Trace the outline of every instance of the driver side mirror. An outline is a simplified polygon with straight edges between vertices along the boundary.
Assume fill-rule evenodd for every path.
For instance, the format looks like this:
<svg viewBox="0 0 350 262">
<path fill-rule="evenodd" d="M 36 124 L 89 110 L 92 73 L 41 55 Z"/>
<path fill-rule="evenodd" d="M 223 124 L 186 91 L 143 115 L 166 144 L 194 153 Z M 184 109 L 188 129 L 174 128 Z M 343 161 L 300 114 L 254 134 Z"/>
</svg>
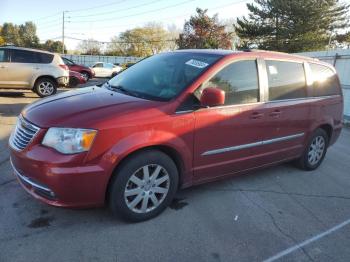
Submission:
<svg viewBox="0 0 350 262">
<path fill-rule="evenodd" d="M 204 89 L 200 98 L 201 106 L 206 107 L 210 107 L 224 105 L 225 101 L 225 92 L 222 90 L 218 88 L 212 87 L 207 87 L 209 88 Z"/>
</svg>

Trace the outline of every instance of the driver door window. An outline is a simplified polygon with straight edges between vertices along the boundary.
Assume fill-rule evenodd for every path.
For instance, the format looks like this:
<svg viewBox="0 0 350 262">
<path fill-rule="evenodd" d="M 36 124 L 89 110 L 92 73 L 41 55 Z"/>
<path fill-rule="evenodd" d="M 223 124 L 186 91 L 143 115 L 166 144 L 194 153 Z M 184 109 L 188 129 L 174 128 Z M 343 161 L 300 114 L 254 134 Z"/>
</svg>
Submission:
<svg viewBox="0 0 350 262">
<path fill-rule="evenodd" d="M 208 87 L 213 87 L 218 88 L 225 91 L 225 105 L 234 105 L 241 104 L 254 103 L 259 101 L 259 89 L 257 69 L 257 65 L 256 60 L 246 60 L 232 63 L 220 71 L 202 86 L 201 91 Z"/>
</svg>

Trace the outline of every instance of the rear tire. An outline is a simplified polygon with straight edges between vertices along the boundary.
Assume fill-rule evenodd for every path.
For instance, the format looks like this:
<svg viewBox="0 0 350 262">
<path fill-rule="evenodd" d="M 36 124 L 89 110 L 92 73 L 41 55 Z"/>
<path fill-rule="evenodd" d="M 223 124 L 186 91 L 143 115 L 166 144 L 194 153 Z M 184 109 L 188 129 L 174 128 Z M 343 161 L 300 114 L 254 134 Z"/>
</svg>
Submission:
<svg viewBox="0 0 350 262">
<path fill-rule="evenodd" d="M 324 129 L 318 128 L 314 132 L 309 140 L 307 145 L 302 156 L 296 161 L 297 166 L 302 169 L 307 171 L 311 171 L 314 170 L 320 166 L 326 154 L 328 146 L 329 140 L 329 139 L 328 135 Z"/>
<path fill-rule="evenodd" d="M 78 79 L 74 77 L 70 77 L 69 83 L 69 87 L 72 88 L 76 87 L 77 85 L 78 87 L 79 81 Z"/>
<path fill-rule="evenodd" d="M 45 78 L 41 78 L 36 81 L 34 87 L 34 91 L 41 97 L 45 97 L 53 95 L 57 92 L 57 83 L 53 80 L 49 78 L 43 77 Z"/>
<path fill-rule="evenodd" d="M 116 171 L 110 185 L 109 204 L 113 214 L 127 221 L 136 222 L 144 221 L 152 218 L 158 215 L 165 210 L 175 196 L 178 186 L 178 171 L 174 162 L 169 156 L 158 150 L 147 150 L 136 154 L 127 159 Z"/>
</svg>

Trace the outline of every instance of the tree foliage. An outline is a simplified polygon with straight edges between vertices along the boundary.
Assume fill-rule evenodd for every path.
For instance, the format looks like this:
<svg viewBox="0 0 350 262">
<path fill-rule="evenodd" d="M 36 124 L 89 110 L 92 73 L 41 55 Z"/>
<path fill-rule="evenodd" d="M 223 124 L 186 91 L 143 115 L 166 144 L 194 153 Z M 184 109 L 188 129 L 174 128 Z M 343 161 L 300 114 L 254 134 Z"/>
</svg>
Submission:
<svg viewBox="0 0 350 262">
<path fill-rule="evenodd" d="M 231 37 L 231 33 L 225 31 L 225 26 L 219 23 L 217 14 L 210 18 L 207 14 L 207 10 L 196 8 L 196 15 L 192 16 L 189 21 L 186 21 L 182 32 L 177 40 L 177 43 L 180 49 L 197 48 L 212 48 L 216 49 L 220 48 L 229 49 L 232 47 Z"/>
<path fill-rule="evenodd" d="M 80 42 L 78 46 L 78 49 L 80 49 L 82 54 L 89 55 L 99 55 L 103 52 L 101 50 L 102 46 L 101 43 L 96 40 L 92 39 L 88 39 Z"/>
<path fill-rule="evenodd" d="M 165 50 L 169 49 L 169 44 L 172 40 L 168 31 L 167 31 L 159 24 L 152 23 L 142 27 L 138 27 L 121 33 L 118 37 L 114 37 L 108 47 L 108 54 L 113 55 L 133 56 L 142 57 L 153 55 Z"/>
<path fill-rule="evenodd" d="M 34 23 L 32 22 L 25 22 L 25 24 L 17 25 L 10 23 L 5 23 L 3 24 L 0 32 L 0 36 L 3 40 L 5 45 L 6 44 L 12 44 L 18 46 L 34 48 L 36 48 L 40 47 L 39 39 L 37 35 L 36 34 L 36 27 Z"/>
<path fill-rule="evenodd" d="M 269 50 L 275 50 L 289 52 L 295 52 L 317 50 L 324 49 L 328 43 L 330 36 L 335 30 L 345 28 L 349 25 L 349 18 L 347 13 L 350 5 L 341 3 L 337 0 L 273 0 L 254 0 L 255 3 L 249 3 L 247 6 L 250 12 L 249 16 L 237 19 L 236 31 L 246 47 L 256 47 Z"/>
<path fill-rule="evenodd" d="M 41 45 L 41 49 L 52 52 L 61 53 L 62 51 L 62 41 L 47 40 L 44 44 Z M 66 46 L 65 48 L 65 54 L 66 52 Z"/>
</svg>

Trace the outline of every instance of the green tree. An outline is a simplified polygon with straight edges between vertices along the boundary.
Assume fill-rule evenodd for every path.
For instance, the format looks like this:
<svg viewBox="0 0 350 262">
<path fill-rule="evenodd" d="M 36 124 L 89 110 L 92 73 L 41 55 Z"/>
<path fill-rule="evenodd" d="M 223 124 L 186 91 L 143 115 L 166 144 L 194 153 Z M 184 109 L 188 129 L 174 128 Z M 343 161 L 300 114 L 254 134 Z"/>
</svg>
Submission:
<svg viewBox="0 0 350 262">
<path fill-rule="evenodd" d="M 237 19 L 236 31 L 241 39 L 242 46 L 247 47 L 255 47 L 268 50 L 275 50 L 287 52 L 295 52 L 317 50 L 323 49 L 327 46 L 331 34 L 338 29 L 346 28 L 349 24 L 349 18 L 347 13 L 350 5 L 342 3 L 338 0 L 274 0 L 254 0 L 255 3 L 249 3 L 247 6 L 250 12 L 249 16 Z"/>
<path fill-rule="evenodd" d="M 12 44 L 18 46 L 22 46 L 22 39 L 21 39 L 18 26 L 11 23 L 4 23 L 2 27 L 1 33 L 1 37 L 2 37 L 6 44 Z"/>
<path fill-rule="evenodd" d="M 60 41 L 47 40 L 44 44 L 41 45 L 41 49 L 42 49 L 52 52 L 61 53 L 62 51 L 62 42 Z M 66 52 L 66 48 L 65 46 L 65 50 Z"/>
<path fill-rule="evenodd" d="M 88 40 L 84 40 L 79 43 L 78 48 L 81 52 L 82 54 L 91 55 L 99 55 L 102 53 L 101 48 L 101 43 L 96 40 L 92 39 L 86 39 Z"/>
<path fill-rule="evenodd" d="M 199 8 L 196 9 L 197 14 L 191 17 L 189 21 L 186 21 L 182 32 L 177 40 L 177 43 L 180 49 L 197 48 L 210 48 L 219 49 L 217 48 L 231 49 L 232 45 L 232 37 L 230 32 L 225 32 L 225 25 L 219 23 L 217 14 L 210 18 L 207 14 L 207 10 L 203 10 Z"/>
<path fill-rule="evenodd" d="M 36 27 L 34 23 L 32 22 L 27 22 L 23 25 L 19 25 L 18 29 L 19 35 L 21 39 L 21 45 L 25 47 L 36 48 L 38 48 L 40 44 L 39 43 L 39 39 L 37 35 L 36 34 Z"/>
<path fill-rule="evenodd" d="M 117 55 L 132 56 L 143 57 L 155 54 L 168 49 L 170 47 L 168 43 L 174 41 L 170 37 L 170 33 L 162 27 L 162 25 L 154 23 L 150 23 L 143 27 L 138 27 L 124 32 L 119 35 L 119 37 L 114 37 L 109 45 L 108 49 L 108 53 Z"/>
<path fill-rule="evenodd" d="M 342 34 L 338 34 L 335 36 L 335 40 L 339 43 L 337 44 L 344 47 L 350 48 L 350 30 L 349 32 Z"/>
<path fill-rule="evenodd" d="M 25 24 L 17 25 L 10 23 L 4 23 L 1 28 L 0 32 L 0 36 L 5 44 L 12 44 L 18 46 L 33 48 L 37 48 L 40 47 L 38 35 L 37 37 L 36 32 L 36 27 L 34 23 L 32 22 L 26 22 Z"/>
</svg>

